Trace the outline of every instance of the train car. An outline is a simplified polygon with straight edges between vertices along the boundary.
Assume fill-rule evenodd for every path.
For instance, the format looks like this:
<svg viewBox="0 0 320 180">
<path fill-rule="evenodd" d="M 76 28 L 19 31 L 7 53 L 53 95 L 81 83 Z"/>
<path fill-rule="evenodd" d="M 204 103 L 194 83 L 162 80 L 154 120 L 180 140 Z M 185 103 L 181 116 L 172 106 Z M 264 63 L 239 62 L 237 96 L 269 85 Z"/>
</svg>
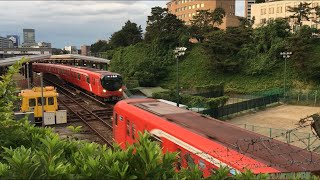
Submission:
<svg viewBox="0 0 320 180">
<path fill-rule="evenodd" d="M 33 87 L 35 88 L 22 90 L 19 94 L 22 100 L 21 105 L 21 112 L 34 112 L 34 115 L 36 122 L 41 120 L 42 118 L 42 106 L 41 101 L 42 103 L 41 96 L 41 88 L 39 87 Z M 55 112 L 58 110 L 58 106 L 57 99 L 58 94 L 55 89 L 51 86 L 48 86 L 43 88 L 44 92 L 43 91 L 44 103 L 44 111 L 47 112 Z"/>
<path fill-rule="evenodd" d="M 65 65 L 54 64 L 38 63 L 33 63 L 33 71 L 37 72 L 41 72 L 53 74 L 57 76 L 67 82 L 91 93 L 106 100 L 114 99 L 117 100 L 123 98 L 123 90 L 124 88 L 121 75 L 111 72 L 92 68 L 84 67 L 77 67 Z"/>
<path fill-rule="evenodd" d="M 230 170 L 230 174 L 240 173 L 248 169 L 256 174 L 261 173 L 270 173 L 309 172 L 320 172 L 320 159 L 319 155 L 276 140 L 260 135 L 221 121 L 184 109 L 180 108 L 152 99 L 129 99 L 118 102 L 114 107 L 113 120 L 113 131 L 115 140 L 124 150 L 126 147 L 126 143 L 133 144 L 137 139 L 137 133 L 147 131 L 151 134 L 152 139 L 160 143 L 164 152 L 179 152 L 179 156 L 176 164 L 178 170 L 182 167 L 186 167 L 192 164 L 197 164 L 199 168 L 203 171 L 204 176 L 208 176 L 213 172 L 212 169 L 222 166 L 227 166 Z"/>
</svg>

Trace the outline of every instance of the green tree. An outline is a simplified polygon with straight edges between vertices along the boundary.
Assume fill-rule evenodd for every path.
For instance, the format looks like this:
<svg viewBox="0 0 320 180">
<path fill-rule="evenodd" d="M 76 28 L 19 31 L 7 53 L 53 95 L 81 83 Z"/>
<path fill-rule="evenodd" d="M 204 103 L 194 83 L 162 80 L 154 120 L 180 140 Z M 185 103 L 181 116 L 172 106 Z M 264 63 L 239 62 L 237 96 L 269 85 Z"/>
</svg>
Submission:
<svg viewBox="0 0 320 180">
<path fill-rule="evenodd" d="M 245 28 L 252 28 L 253 25 L 255 21 L 255 17 L 254 16 L 250 19 L 252 20 L 249 20 L 245 17 L 238 17 L 240 24 L 239 26 Z"/>
<path fill-rule="evenodd" d="M 123 47 L 135 44 L 142 41 L 142 31 L 141 26 L 137 26 L 137 24 L 136 23 L 132 23 L 129 19 L 122 28 L 121 30 L 114 33 L 112 35 L 110 39 L 110 44 L 113 48 L 122 47 Z"/>
<path fill-rule="evenodd" d="M 205 38 L 205 35 L 213 30 L 213 26 L 212 21 L 213 21 L 212 16 L 212 12 L 211 14 L 209 10 L 198 10 L 197 9 L 196 14 L 191 21 L 191 26 L 189 29 L 190 32 L 192 37 L 197 39 L 198 42 L 202 42 Z"/>
<path fill-rule="evenodd" d="M 155 7 L 154 6 L 151 10 L 151 15 L 149 16 L 148 17 L 146 30 L 145 37 L 146 42 L 150 43 L 150 42 L 154 41 L 162 47 L 167 50 L 169 49 L 173 49 L 175 47 L 179 44 L 179 38 L 184 31 L 185 27 L 183 23 L 183 21 L 179 20 L 176 16 L 170 13 L 169 13 L 167 8 Z"/>
<path fill-rule="evenodd" d="M 91 45 L 90 51 L 93 53 L 95 53 L 104 52 L 111 49 L 111 47 L 109 43 L 107 41 L 103 40 L 98 40 L 97 42 Z"/>
<path fill-rule="evenodd" d="M 213 25 L 218 26 L 222 24 L 223 22 L 223 18 L 225 17 L 226 13 L 224 9 L 222 8 L 216 8 L 212 13 L 211 17 L 212 16 Z"/>
<path fill-rule="evenodd" d="M 302 20 L 310 21 L 309 20 L 312 8 L 310 7 L 311 3 L 304 2 L 300 2 L 300 4 L 296 7 L 289 7 L 288 12 L 290 12 L 294 14 L 289 17 L 295 19 L 296 21 L 295 23 L 301 27 L 302 25 Z"/>
</svg>

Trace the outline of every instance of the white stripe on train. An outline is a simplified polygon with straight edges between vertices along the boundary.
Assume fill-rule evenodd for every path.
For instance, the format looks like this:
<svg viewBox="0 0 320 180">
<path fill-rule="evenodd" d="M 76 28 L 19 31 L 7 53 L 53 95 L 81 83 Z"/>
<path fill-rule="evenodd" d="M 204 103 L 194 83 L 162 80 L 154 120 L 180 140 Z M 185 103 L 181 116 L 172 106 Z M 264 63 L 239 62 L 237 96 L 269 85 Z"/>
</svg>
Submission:
<svg viewBox="0 0 320 180">
<path fill-rule="evenodd" d="M 230 173 L 233 174 L 238 173 L 242 173 L 238 170 L 237 170 L 223 162 L 200 150 L 173 136 L 159 129 L 154 129 L 150 131 L 150 133 L 156 135 L 156 136 L 165 138 L 173 142 L 183 148 L 198 156 L 216 166 L 219 167 L 221 166 L 230 168 Z"/>
</svg>

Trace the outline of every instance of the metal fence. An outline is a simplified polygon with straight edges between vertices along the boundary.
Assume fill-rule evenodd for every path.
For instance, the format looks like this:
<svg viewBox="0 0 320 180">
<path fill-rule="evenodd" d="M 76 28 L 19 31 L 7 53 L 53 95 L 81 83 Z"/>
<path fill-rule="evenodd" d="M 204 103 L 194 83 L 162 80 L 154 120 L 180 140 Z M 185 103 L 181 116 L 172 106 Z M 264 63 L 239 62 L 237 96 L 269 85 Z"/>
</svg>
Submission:
<svg viewBox="0 0 320 180">
<path fill-rule="evenodd" d="M 292 131 L 289 130 L 272 128 L 246 124 L 237 124 L 237 126 L 238 126 L 245 129 L 268 137 L 274 139 L 291 144 L 292 145 L 305 149 L 312 151 L 316 151 L 319 152 L 320 148 L 320 142 L 319 138 L 315 135 L 311 133 L 307 133 Z"/>
<path fill-rule="evenodd" d="M 223 118 L 231 116 L 237 113 L 238 113 L 252 109 L 261 108 L 265 107 L 270 104 L 275 103 L 279 103 L 281 98 L 283 97 L 283 93 L 282 89 L 273 89 L 267 91 L 249 94 L 244 94 L 246 95 L 241 94 L 227 95 L 230 97 L 226 105 L 219 107 L 211 109 L 206 108 L 199 103 L 197 106 L 189 108 L 191 109 L 199 112 L 205 114 L 210 115 L 211 117 L 223 119 Z"/>
<path fill-rule="evenodd" d="M 287 92 L 287 95 L 284 100 L 288 103 L 291 104 L 303 105 L 312 106 L 320 106 L 320 89 L 308 90 L 307 90 L 292 89 Z"/>
</svg>

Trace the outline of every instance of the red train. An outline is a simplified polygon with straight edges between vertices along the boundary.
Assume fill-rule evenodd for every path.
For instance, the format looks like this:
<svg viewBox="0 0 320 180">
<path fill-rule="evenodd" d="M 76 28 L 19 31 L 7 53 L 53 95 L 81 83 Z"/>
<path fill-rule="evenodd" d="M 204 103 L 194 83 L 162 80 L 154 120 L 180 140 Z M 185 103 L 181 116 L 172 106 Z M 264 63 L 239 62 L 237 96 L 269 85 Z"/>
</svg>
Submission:
<svg viewBox="0 0 320 180">
<path fill-rule="evenodd" d="M 230 168 L 230 174 L 234 174 L 248 169 L 257 174 L 262 173 L 309 172 L 320 172 L 320 155 L 292 146 L 243 129 L 224 122 L 183 109 L 152 99 L 129 99 L 118 102 L 114 108 L 113 121 L 114 139 L 122 148 L 126 148 L 126 143 L 130 144 L 136 141 L 137 136 L 137 132 L 142 132 L 146 130 L 151 133 L 153 140 L 159 141 L 164 151 L 175 152 L 180 152 L 177 162 L 177 168 L 186 167 L 191 164 L 197 164 L 199 168 L 203 171 L 204 176 L 208 176 L 212 173 L 212 169 L 222 166 L 226 166 Z"/>
<path fill-rule="evenodd" d="M 70 83 L 98 96 L 105 99 L 118 99 L 122 98 L 123 94 L 123 87 L 124 89 L 122 78 L 119 74 L 107 71 L 92 68 L 84 67 L 76 67 L 72 66 L 55 64 L 37 63 L 33 63 L 32 67 L 34 72 L 41 72 L 53 74 L 57 76 L 65 81 Z"/>
</svg>

